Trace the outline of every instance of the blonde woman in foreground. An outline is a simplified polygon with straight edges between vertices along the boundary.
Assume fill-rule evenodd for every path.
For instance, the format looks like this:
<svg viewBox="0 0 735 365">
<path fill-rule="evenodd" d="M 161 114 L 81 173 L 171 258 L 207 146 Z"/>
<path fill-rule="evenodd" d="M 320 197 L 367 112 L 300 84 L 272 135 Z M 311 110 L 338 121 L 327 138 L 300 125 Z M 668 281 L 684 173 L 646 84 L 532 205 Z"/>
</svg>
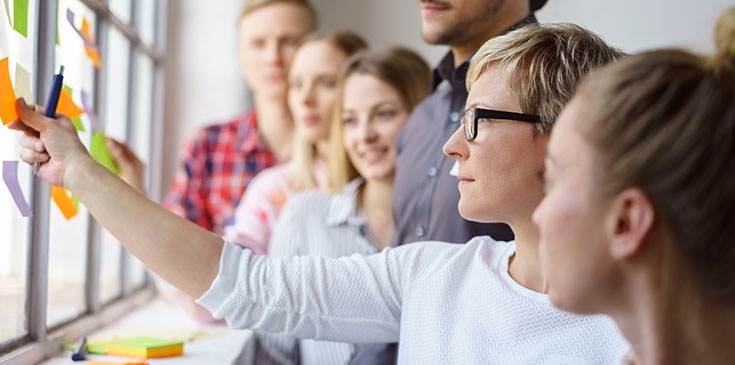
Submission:
<svg viewBox="0 0 735 365">
<path fill-rule="evenodd" d="M 334 259 L 307 256 L 270 258 L 256 255 L 195 226 L 150 202 L 89 157 L 68 118 L 48 119 L 19 99 L 20 120 L 12 125 L 27 132 L 21 140 L 21 158 L 30 163 L 41 162 L 39 177 L 71 190 L 118 240 L 163 278 L 193 296 L 218 317 L 225 317 L 232 328 L 247 328 L 305 338 L 357 343 L 399 341 L 399 362 L 525 364 L 614 363 L 630 348 L 608 317 L 571 315 L 550 305 L 538 262 L 538 231 L 530 215 L 543 197 L 541 178 L 548 134 L 555 119 L 573 94 L 578 80 L 593 68 L 607 64 L 621 55 L 591 32 L 574 25 L 532 25 L 489 40 L 475 55 L 468 71 L 469 98 L 463 123 L 444 148 L 459 163 L 460 214 L 469 219 L 486 222 L 507 222 L 516 234 L 516 242 L 498 242 L 489 237 L 475 237 L 464 245 L 433 242 L 410 244 L 369 256 L 353 256 Z"/>
<path fill-rule="evenodd" d="M 716 34 L 717 52 L 711 56 L 701 56 L 679 50 L 658 50 L 632 56 L 593 73 L 582 83 L 576 96 L 562 114 L 551 138 L 546 159 L 547 194 L 533 216 L 541 231 L 540 253 L 552 303 L 563 309 L 582 314 L 603 313 L 612 316 L 632 346 L 628 364 L 735 364 L 735 8 L 731 8 L 721 17 Z"/>
</svg>

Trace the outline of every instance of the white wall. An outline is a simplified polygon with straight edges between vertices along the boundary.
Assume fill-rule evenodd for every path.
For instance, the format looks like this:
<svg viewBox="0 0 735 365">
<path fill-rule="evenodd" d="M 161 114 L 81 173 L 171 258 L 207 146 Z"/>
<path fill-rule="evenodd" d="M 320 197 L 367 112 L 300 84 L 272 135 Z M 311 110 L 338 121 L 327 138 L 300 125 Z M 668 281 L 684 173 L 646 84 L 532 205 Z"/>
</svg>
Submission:
<svg viewBox="0 0 735 365">
<path fill-rule="evenodd" d="M 243 0 L 220 0 L 215 3 L 196 0 L 169 1 L 170 12 L 169 16 L 165 118 L 166 142 L 164 146 L 163 191 L 167 191 L 176 162 L 178 152 L 187 138 L 202 125 L 239 114 L 250 106 L 249 96 L 237 69 L 235 22 Z M 734 0 L 549 0 L 547 4 L 537 15 L 541 22 L 575 22 L 595 31 L 612 44 L 630 52 L 661 46 L 678 46 L 706 52 L 712 49 L 711 35 L 717 15 L 726 7 L 735 5 Z M 420 25 L 417 0 L 312 0 L 320 15 L 320 27 L 325 30 L 337 30 L 352 29 L 366 36 L 373 47 L 402 44 L 418 50 L 433 64 L 448 50 L 444 47 L 426 45 L 421 39 L 419 29 Z"/>
</svg>

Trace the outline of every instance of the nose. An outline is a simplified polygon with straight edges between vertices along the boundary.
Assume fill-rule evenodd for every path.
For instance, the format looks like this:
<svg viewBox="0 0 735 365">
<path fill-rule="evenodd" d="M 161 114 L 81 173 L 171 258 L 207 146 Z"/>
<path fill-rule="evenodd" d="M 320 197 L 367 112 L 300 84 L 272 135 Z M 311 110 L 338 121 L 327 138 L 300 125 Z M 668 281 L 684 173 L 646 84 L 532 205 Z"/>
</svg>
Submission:
<svg viewBox="0 0 735 365">
<path fill-rule="evenodd" d="M 468 142 L 464 136 L 463 129 L 462 131 L 461 125 L 452 135 L 443 146 L 443 150 L 444 154 L 456 160 L 466 160 L 469 156 L 469 150 L 467 147 Z"/>
<path fill-rule="evenodd" d="M 315 105 L 316 99 L 316 90 L 314 82 L 306 82 L 302 85 L 301 96 L 301 100 L 304 105 L 311 106 Z"/>
<path fill-rule="evenodd" d="M 272 64 L 280 65 L 282 61 L 283 57 L 281 47 L 278 41 L 272 40 L 267 42 L 265 53 L 265 56 L 268 62 Z"/>
<path fill-rule="evenodd" d="M 378 136 L 371 120 L 369 119 L 364 119 L 359 122 L 359 132 L 358 130 L 360 140 L 364 142 L 374 142 Z"/>
</svg>

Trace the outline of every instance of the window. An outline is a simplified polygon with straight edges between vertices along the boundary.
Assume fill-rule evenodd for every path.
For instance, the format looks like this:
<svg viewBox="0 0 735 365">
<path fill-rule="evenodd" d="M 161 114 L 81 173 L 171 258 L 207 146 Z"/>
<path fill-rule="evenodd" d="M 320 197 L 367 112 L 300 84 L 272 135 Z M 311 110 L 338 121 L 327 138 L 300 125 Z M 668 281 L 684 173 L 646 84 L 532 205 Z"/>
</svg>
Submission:
<svg viewBox="0 0 735 365">
<path fill-rule="evenodd" d="M 165 0 L 49 0 L 5 0 L 0 3 L 0 60 L 8 56 L 9 70 L 16 93 L 41 104 L 45 103 L 53 74 L 64 65 L 64 90 L 81 114 L 73 119 L 84 144 L 90 149 L 96 131 L 129 144 L 145 163 L 149 171 L 159 170 L 156 156 L 160 154 L 153 146 L 160 146 L 160 111 L 156 109 L 162 107 L 157 81 L 163 73 L 159 38 L 165 17 Z M 124 250 L 113 237 L 91 218 L 84 206 L 75 202 L 73 197 L 66 195 L 76 205 L 77 213 L 68 220 L 52 200 L 48 186 L 34 178 L 30 167 L 20 162 L 17 167 L 17 186 L 34 212 L 29 219 L 21 215 L 8 189 L 0 188 L 0 230 L 4 238 L 0 242 L 0 363 L 34 363 L 42 360 L 47 350 L 73 339 L 78 333 L 90 331 L 110 320 L 110 313 L 119 313 L 152 294 L 151 285 L 143 265 Z M 0 130 L 0 159 L 18 161 L 17 133 Z M 147 173 L 147 186 L 160 185 L 157 174 Z"/>
</svg>

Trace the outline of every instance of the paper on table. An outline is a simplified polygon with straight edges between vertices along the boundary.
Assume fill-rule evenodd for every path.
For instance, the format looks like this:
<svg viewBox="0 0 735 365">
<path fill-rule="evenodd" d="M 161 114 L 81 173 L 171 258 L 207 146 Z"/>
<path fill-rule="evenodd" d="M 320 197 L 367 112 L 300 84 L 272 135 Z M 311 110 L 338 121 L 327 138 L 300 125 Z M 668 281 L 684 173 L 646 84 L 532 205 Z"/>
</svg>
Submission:
<svg viewBox="0 0 735 365">
<path fill-rule="evenodd" d="M 31 100 L 31 76 L 29 72 L 23 68 L 20 64 L 16 64 L 15 81 L 15 87 L 16 97 L 22 97 L 26 100 Z"/>
<path fill-rule="evenodd" d="M 9 74 L 9 69 L 8 58 L 0 59 L 0 118 L 5 126 L 6 125 L 19 117 L 18 116 L 15 107 L 15 94 Z"/>
<path fill-rule="evenodd" d="M 74 205 L 71 199 L 67 193 L 65 189 L 55 186 L 51 186 L 51 196 L 54 201 L 66 219 L 68 220 L 75 216 L 78 212 L 78 209 Z"/>
<path fill-rule="evenodd" d="M 24 198 L 22 190 L 18 181 L 17 173 L 18 167 L 18 161 L 3 161 L 3 171 L 2 175 L 4 182 L 8 189 L 18 209 L 23 217 L 32 217 L 32 212 L 31 208 Z"/>
<path fill-rule="evenodd" d="M 28 29 L 28 0 L 14 0 L 14 5 L 13 28 L 25 37 L 27 37 Z"/>
<path fill-rule="evenodd" d="M 94 130 L 90 147 L 90 153 L 93 158 L 101 164 L 108 168 L 111 171 L 116 174 L 120 173 L 118 165 L 110 154 L 106 144 L 105 136 L 99 131 L 95 131 Z"/>
<path fill-rule="evenodd" d="M 101 131 L 101 126 L 97 116 L 92 109 L 92 105 L 89 99 L 89 95 L 83 90 L 81 92 L 81 99 L 82 107 L 84 111 L 87 115 L 90 120 L 93 131 Z"/>
</svg>

